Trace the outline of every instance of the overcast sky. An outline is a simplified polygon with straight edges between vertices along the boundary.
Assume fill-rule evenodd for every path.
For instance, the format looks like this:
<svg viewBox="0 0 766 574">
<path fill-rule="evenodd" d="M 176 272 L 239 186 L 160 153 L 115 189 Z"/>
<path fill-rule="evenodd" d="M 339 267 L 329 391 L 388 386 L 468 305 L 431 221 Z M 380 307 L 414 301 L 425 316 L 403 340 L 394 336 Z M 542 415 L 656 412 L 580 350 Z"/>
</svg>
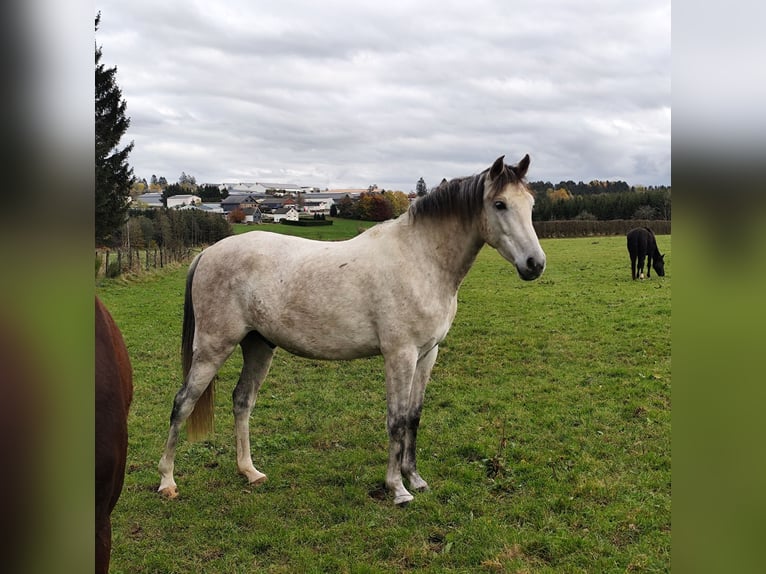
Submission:
<svg viewBox="0 0 766 574">
<path fill-rule="evenodd" d="M 185 171 L 200 183 L 248 181 L 291 183 L 333 188 L 377 186 L 409 192 L 421 176 L 431 188 L 442 179 L 478 173 L 502 154 L 510 165 L 530 153 L 529 181 L 625 180 L 632 185 L 669 185 L 671 181 L 671 27 L 670 0 L 541 0 L 403 1 L 261 1 L 101 0 L 95 7 L 103 13 L 96 39 L 107 65 L 117 65 L 117 80 L 128 106 L 131 125 L 125 139 L 136 143 L 129 160 L 137 177 L 165 176 L 172 183 Z"/>
</svg>

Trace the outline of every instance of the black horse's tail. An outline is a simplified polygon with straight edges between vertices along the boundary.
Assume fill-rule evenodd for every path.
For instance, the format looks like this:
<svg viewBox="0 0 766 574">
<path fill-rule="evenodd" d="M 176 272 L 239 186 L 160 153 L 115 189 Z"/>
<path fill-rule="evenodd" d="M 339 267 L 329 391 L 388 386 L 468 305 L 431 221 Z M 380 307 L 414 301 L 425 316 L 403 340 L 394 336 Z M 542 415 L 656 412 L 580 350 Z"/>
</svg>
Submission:
<svg viewBox="0 0 766 574">
<path fill-rule="evenodd" d="M 181 352 L 184 383 L 185 385 L 190 371 L 193 357 L 193 344 L 196 324 L 192 300 L 192 285 L 194 276 L 201 254 L 192 261 L 187 276 L 184 303 Z M 189 440 L 194 441 L 204 439 L 213 429 L 214 386 L 212 381 L 207 387 L 196 403 L 194 409 L 187 420 L 187 433 Z"/>
<path fill-rule="evenodd" d="M 187 275 L 185 291 L 183 320 L 182 335 L 182 356 L 183 376 L 185 381 L 190 369 L 192 357 L 192 348 L 195 325 L 195 319 L 192 301 L 192 285 L 194 274 L 198 260 L 197 256 L 191 264 Z"/>
</svg>

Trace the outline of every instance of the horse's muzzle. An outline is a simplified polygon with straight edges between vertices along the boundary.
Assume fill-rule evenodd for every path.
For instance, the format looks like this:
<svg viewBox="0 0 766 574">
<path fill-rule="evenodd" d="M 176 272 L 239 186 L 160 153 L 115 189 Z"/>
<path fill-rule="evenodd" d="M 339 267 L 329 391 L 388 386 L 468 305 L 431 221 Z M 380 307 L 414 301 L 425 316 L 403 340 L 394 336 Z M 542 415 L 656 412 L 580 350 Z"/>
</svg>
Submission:
<svg viewBox="0 0 766 574">
<path fill-rule="evenodd" d="M 521 278 L 526 281 L 530 281 L 538 278 L 543 272 L 545 268 L 545 260 L 539 260 L 533 257 L 529 257 L 526 262 L 526 266 L 516 265 L 517 271 Z"/>
</svg>

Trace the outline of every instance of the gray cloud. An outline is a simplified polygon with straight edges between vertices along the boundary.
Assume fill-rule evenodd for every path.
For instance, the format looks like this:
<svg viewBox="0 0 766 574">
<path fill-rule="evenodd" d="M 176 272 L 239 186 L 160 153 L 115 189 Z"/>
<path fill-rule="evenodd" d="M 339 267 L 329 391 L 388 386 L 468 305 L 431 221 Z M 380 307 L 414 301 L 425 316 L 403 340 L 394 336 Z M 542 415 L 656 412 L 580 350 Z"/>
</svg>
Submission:
<svg viewBox="0 0 766 574">
<path fill-rule="evenodd" d="M 533 159 L 529 179 L 557 182 L 563 180 L 621 179 L 633 184 L 670 184 L 670 1 L 606 3 L 595 0 L 509 3 L 489 0 L 461 3 L 391 1 L 368 6 L 361 2 L 183 2 L 109 1 L 101 2 L 102 24 L 96 36 L 107 63 L 115 66 L 132 121 L 127 137 L 136 143 L 130 159 L 137 176 L 163 175 L 173 182 L 184 170 L 201 182 L 231 180 L 277 180 L 331 187 L 364 187 L 373 183 L 391 189 L 411 190 L 421 175 L 432 186 L 443 178 L 476 173 L 504 153 L 510 163 L 529 153 Z"/>
</svg>

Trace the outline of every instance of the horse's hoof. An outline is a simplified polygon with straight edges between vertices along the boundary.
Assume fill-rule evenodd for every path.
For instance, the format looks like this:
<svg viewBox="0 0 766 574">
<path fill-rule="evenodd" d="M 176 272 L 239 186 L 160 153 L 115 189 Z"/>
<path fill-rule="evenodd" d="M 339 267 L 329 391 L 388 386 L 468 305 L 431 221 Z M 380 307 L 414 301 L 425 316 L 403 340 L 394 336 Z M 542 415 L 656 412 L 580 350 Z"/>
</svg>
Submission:
<svg viewBox="0 0 766 574">
<path fill-rule="evenodd" d="M 239 473 L 245 477 L 248 481 L 248 486 L 256 486 L 261 484 L 267 481 L 267 475 L 260 472 L 254 468 L 246 468 L 241 470 L 240 468 Z"/>
<path fill-rule="evenodd" d="M 410 489 L 419 492 L 424 492 L 429 490 L 428 483 L 424 480 L 419 475 L 415 475 L 409 478 L 409 485 Z"/>
<path fill-rule="evenodd" d="M 177 498 L 179 494 L 177 486 L 171 486 L 159 490 L 159 493 L 164 497 L 171 500 Z"/>
<path fill-rule="evenodd" d="M 258 477 L 257 477 L 253 480 L 249 480 L 249 486 L 256 486 L 260 485 L 264 483 L 268 480 L 266 475 L 262 475 Z"/>
<path fill-rule="evenodd" d="M 404 508 L 408 506 L 408 504 L 415 498 L 410 494 L 405 495 L 399 495 L 394 498 L 394 504 L 400 508 Z"/>
</svg>

